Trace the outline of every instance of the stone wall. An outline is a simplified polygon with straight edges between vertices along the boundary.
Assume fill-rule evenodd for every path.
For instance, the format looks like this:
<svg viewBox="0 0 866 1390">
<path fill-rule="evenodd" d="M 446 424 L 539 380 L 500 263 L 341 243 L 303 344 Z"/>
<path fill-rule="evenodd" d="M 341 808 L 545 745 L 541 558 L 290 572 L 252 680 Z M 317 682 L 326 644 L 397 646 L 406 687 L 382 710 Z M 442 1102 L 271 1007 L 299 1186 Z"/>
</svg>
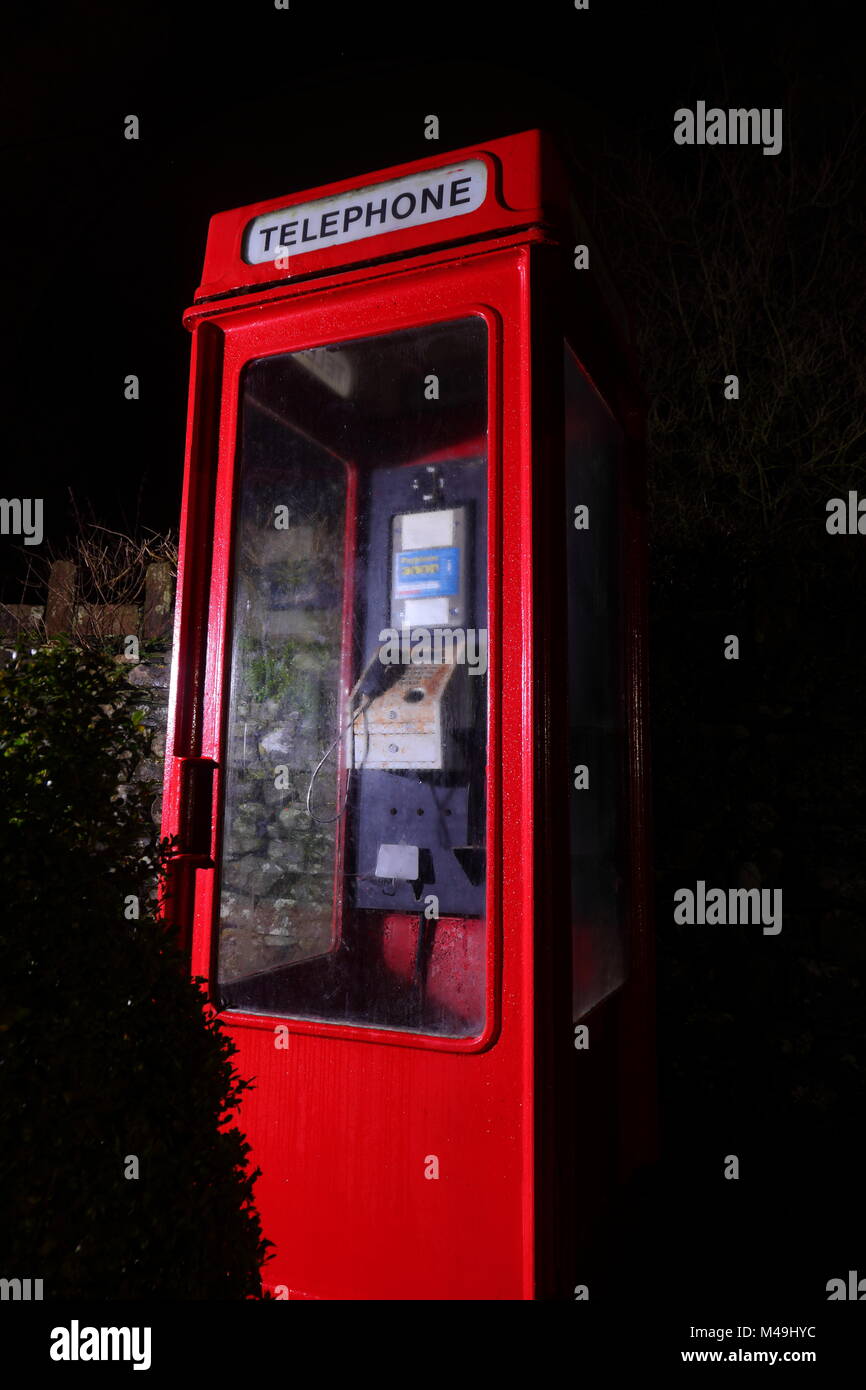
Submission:
<svg viewBox="0 0 866 1390">
<path fill-rule="evenodd" d="M 167 643 L 162 648 L 149 652 L 143 660 L 134 663 L 123 657 L 117 657 L 118 664 L 128 667 L 127 680 L 142 695 L 140 706 L 144 715 L 143 723 L 151 732 L 151 757 L 138 765 L 134 775 L 135 781 L 147 781 L 154 784 L 155 793 L 151 806 L 151 819 L 159 831 L 162 811 L 162 791 L 172 653 L 171 645 Z"/>
<path fill-rule="evenodd" d="M 222 869 L 220 975 L 226 981 L 326 952 L 332 940 L 337 796 L 337 698 L 340 650 L 340 549 L 330 534 L 332 523 L 291 528 L 274 544 L 273 534 L 251 524 L 241 543 L 248 558 L 237 589 L 232 691 L 226 751 L 226 806 Z M 307 813 L 307 795 L 316 766 L 330 747 L 330 753 L 315 780 L 310 800 L 315 820 Z"/>
</svg>

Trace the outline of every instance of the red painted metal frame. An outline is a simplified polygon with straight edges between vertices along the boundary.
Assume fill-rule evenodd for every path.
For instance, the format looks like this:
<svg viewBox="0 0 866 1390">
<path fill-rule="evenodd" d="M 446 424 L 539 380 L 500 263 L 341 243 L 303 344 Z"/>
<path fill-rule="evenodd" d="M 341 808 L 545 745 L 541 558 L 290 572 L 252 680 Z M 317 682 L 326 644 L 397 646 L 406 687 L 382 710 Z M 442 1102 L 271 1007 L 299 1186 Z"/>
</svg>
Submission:
<svg viewBox="0 0 866 1390">
<path fill-rule="evenodd" d="M 537 743 L 536 938 L 537 1185 L 536 1194 L 538 1245 L 536 1298 L 570 1299 L 574 1284 L 586 1281 L 587 1265 L 606 1244 L 616 1190 L 657 1155 L 654 947 L 650 908 L 652 893 L 649 853 L 647 666 L 647 579 L 645 469 L 645 400 L 639 388 L 634 360 L 599 288 L 586 276 L 573 274 L 568 245 L 540 241 L 531 246 L 533 417 L 536 528 L 534 546 Z M 564 345 L 623 431 L 621 510 L 621 639 L 624 656 L 622 700 L 626 736 L 625 875 L 626 976 L 624 983 L 581 1020 L 590 1028 L 590 1052 L 575 1051 L 571 1038 L 571 929 L 564 905 L 569 895 L 555 888 L 569 855 L 568 810 L 572 793 L 567 744 L 568 682 L 562 634 L 569 630 L 564 547 L 548 544 L 563 523 L 565 447 L 562 359 Z"/>
<path fill-rule="evenodd" d="M 501 395 L 498 365 L 500 326 L 497 313 L 485 304 L 466 299 L 462 283 L 456 300 L 459 310 L 437 312 L 430 307 L 441 272 L 424 276 L 420 305 L 409 284 L 404 287 L 402 303 L 382 314 L 380 299 L 362 287 L 333 296 L 324 304 L 299 308 L 277 303 L 254 313 L 241 312 L 222 320 L 226 333 L 221 416 L 227 436 L 236 436 L 242 372 L 255 359 L 330 343 L 357 341 L 372 336 L 372 323 L 376 321 L 375 335 L 476 315 L 485 319 L 488 331 L 488 496 L 491 515 L 496 516 L 500 448 L 496 405 Z M 231 644 L 230 611 L 232 588 L 232 525 L 235 509 L 235 446 L 221 453 L 216 492 L 217 500 L 214 524 L 214 565 L 212 577 L 203 748 L 219 767 L 224 746 Z M 464 1040 L 299 1019 L 289 1020 L 290 1030 L 338 1037 L 447 1050 L 476 1051 L 488 1046 L 497 1028 L 495 979 L 498 906 L 498 873 L 490 871 L 487 889 L 487 1022 L 480 1037 Z M 224 782 L 220 776 L 215 807 L 209 893 L 200 895 L 194 925 L 194 940 L 206 954 L 192 964 L 213 977 L 216 894 L 220 862 L 220 835 Z M 488 558 L 490 670 L 487 738 L 490 767 L 498 767 L 500 752 L 496 704 L 499 615 L 496 598 L 501 568 L 495 526 L 491 526 Z M 488 864 L 499 865 L 498 781 L 488 776 L 487 833 Z M 273 1018 L 232 1010 L 231 1022 L 273 1031 Z M 341 332 L 325 337 L 334 318 L 340 322 Z"/>
<path fill-rule="evenodd" d="M 200 752 L 219 764 L 230 644 L 231 531 L 240 374 L 252 358 L 479 314 L 488 325 L 489 618 L 488 805 L 488 1020 L 481 1036 L 465 1040 L 232 1013 L 223 1020 L 240 1048 L 241 1071 L 258 1075 L 258 1088 L 243 1110 L 256 1161 L 264 1169 L 257 1196 L 269 1234 L 282 1252 L 270 1278 L 291 1287 L 293 1296 L 420 1298 L 528 1298 L 534 1287 L 532 998 L 533 724 L 531 673 L 531 499 L 527 250 L 505 246 L 462 261 L 400 270 L 386 301 L 368 275 L 328 286 L 329 294 L 283 293 L 255 306 L 222 306 L 201 325 L 223 336 L 220 404 L 218 464 L 215 486 L 205 676 L 201 692 Z M 319 1102 L 319 1123 L 332 1134 L 346 1133 L 349 1116 L 365 1097 L 364 1139 L 375 1148 L 372 1166 L 388 1172 L 394 1152 L 415 1144 L 418 1191 L 410 1203 L 404 1192 L 400 1226 L 369 1228 L 364 1203 L 357 1208 L 357 1249 L 348 1264 L 364 1259 L 363 1293 L 345 1279 L 338 1252 L 354 1245 L 351 1211 L 342 1210 L 341 1231 L 325 1264 L 317 1263 L 326 1194 L 311 1198 L 309 1164 L 303 1181 L 286 1176 L 287 1155 L 296 1154 L 273 1109 L 304 1046 L 303 1069 L 344 1066 L 347 1080 Z M 211 979 L 222 774 L 218 768 L 209 866 L 196 868 L 192 972 Z M 198 650 L 200 596 L 188 596 L 182 582 L 178 651 Z M 177 759 L 187 754 L 187 741 L 175 734 L 169 753 L 166 830 L 172 831 L 177 813 Z M 448 1204 L 430 1199 L 449 1188 L 422 1180 L 423 1158 L 432 1152 L 445 1158 L 451 1194 Z M 198 553 L 207 519 L 187 502 L 183 526 L 185 556 Z M 482 1242 L 455 1267 L 454 1248 L 471 1220 Z M 501 720 L 509 729 L 509 775 L 499 785 Z M 293 1039 L 287 1052 L 273 1048 L 274 1024 L 285 1023 Z M 393 1133 L 393 1097 L 404 1094 L 400 1138 Z M 304 1203 L 286 1201 L 285 1184 L 306 1190 Z M 527 559 L 503 569 L 500 548 Z M 501 643 L 503 612 L 508 612 L 511 639 Z M 290 1240 L 294 1259 L 283 1265 Z M 191 456 L 191 476 L 202 470 Z M 364 1202 L 376 1198 L 373 1182 Z"/>
<path fill-rule="evenodd" d="M 163 829 L 176 834 L 186 825 L 181 782 L 220 754 L 230 648 L 231 532 L 239 379 L 246 360 L 481 313 L 488 320 L 490 506 L 488 804 L 488 999 L 496 1005 L 483 1036 L 465 1041 L 233 1013 L 223 1019 L 239 1048 L 238 1068 L 257 1079 L 240 1116 L 261 1169 L 256 1200 L 278 1255 L 267 1277 L 296 1298 L 495 1299 L 566 1297 L 579 1272 L 574 1245 L 585 1237 L 582 1213 L 601 1203 L 610 1152 L 621 1175 L 652 1152 L 654 1121 L 652 1069 L 652 945 L 648 919 L 642 408 L 629 355 L 589 277 L 573 274 L 566 251 L 574 239 L 567 182 L 550 144 L 536 131 L 235 210 L 212 220 L 203 285 L 184 319 L 194 334 Z M 571 1046 L 570 944 L 557 876 L 567 855 L 567 760 L 561 753 L 567 714 L 560 636 L 566 630 L 563 556 L 549 538 L 561 519 L 563 456 L 561 354 L 565 337 L 627 434 L 626 591 L 630 860 L 630 964 L 626 985 L 593 1011 L 593 1072 Z M 432 228 L 407 229 L 292 259 L 288 274 L 241 262 L 239 237 L 257 214 L 465 159 L 488 160 L 492 192 L 479 211 Z M 168 878 L 172 917 L 195 916 L 190 955 L 194 973 L 212 980 L 223 771 L 216 767 L 211 845 L 185 844 Z M 442 1180 L 424 1181 L 421 1169 L 429 1153 L 442 1159 Z M 289 1050 L 273 1048 L 274 1024 L 290 1029 Z M 597 1157 L 582 1162 L 592 1134 Z"/>
</svg>

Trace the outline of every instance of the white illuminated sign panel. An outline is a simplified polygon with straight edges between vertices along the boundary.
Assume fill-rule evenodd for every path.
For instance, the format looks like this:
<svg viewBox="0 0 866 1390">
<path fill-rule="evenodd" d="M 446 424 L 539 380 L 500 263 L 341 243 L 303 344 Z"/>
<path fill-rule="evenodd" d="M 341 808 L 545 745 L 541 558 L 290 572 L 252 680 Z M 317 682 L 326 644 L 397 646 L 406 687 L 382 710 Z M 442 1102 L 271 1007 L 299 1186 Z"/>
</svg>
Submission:
<svg viewBox="0 0 866 1390">
<path fill-rule="evenodd" d="M 260 215 L 249 224 L 244 237 L 244 259 L 251 264 L 263 264 L 332 246 L 340 245 L 408 227 L 415 227 L 455 218 L 477 210 L 483 204 L 487 189 L 487 168 L 482 160 L 472 160 L 462 164 L 429 171 Z"/>
</svg>

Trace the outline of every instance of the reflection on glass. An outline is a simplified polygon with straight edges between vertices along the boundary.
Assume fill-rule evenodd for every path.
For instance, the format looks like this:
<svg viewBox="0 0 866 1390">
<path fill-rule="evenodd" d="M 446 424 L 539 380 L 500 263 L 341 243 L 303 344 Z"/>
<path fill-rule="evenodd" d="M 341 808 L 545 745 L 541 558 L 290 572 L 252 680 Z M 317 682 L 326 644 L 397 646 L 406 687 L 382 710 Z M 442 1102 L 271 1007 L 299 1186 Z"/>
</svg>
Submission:
<svg viewBox="0 0 866 1390">
<path fill-rule="evenodd" d="M 486 329 L 474 318 L 259 360 L 248 365 L 243 380 L 235 520 L 231 671 L 226 731 L 218 973 L 224 1007 L 464 1038 L 478 1035 L 485 1022 L 486 716 Z M 429 401 L 424 385 L 436 373 L 440 397 Z"/>
<path fill-rule="evenodd" d="M 569 644 L 568 685 L 570 767 L 588 769 L 572 779 L 589 783 L 572 789 L 570 818 L 574 1018 L 578 1019 L 623 982 L 625 971 L 623 907 L 622 824 L 624 785 L 624 734 L 621 699 L 622 683 L 620 593 L 619 498 L 622 433 L 568 349 L 564 349 Z M 589 524 L 575 528 L 576 507 L 588 508 L 578 519 Z"/>
</svg>

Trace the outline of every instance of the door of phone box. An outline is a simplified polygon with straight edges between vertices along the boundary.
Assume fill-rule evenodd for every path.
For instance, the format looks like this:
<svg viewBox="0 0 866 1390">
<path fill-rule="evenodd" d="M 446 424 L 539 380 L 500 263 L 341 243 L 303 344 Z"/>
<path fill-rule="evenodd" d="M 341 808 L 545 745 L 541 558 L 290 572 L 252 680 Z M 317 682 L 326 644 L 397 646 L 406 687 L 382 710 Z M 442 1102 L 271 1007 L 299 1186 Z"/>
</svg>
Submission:
<svg viewBox="0 0 866 1390">
<path fill-rule="evenodd" d="M 217 216 L 210 223 L 203 284 L 185 320 L 194 337 L 163 830 L 179 840 L 166 880 L 166 912 L 186 929 L 192 967 L 238 1048 L 237 1070 L 256 1081 L 239 1114 L 260 1173 L 255 1200 L 275 1252 L 264 1278 L 279 1297 L 341 1299 L 525 1299 L 573 1297 L 615 1185 L 652 1150 L 653 1094 L 644 807 L 641 406 L 617 307 L 550 140 L 532 131 Z"/>
</svg>

